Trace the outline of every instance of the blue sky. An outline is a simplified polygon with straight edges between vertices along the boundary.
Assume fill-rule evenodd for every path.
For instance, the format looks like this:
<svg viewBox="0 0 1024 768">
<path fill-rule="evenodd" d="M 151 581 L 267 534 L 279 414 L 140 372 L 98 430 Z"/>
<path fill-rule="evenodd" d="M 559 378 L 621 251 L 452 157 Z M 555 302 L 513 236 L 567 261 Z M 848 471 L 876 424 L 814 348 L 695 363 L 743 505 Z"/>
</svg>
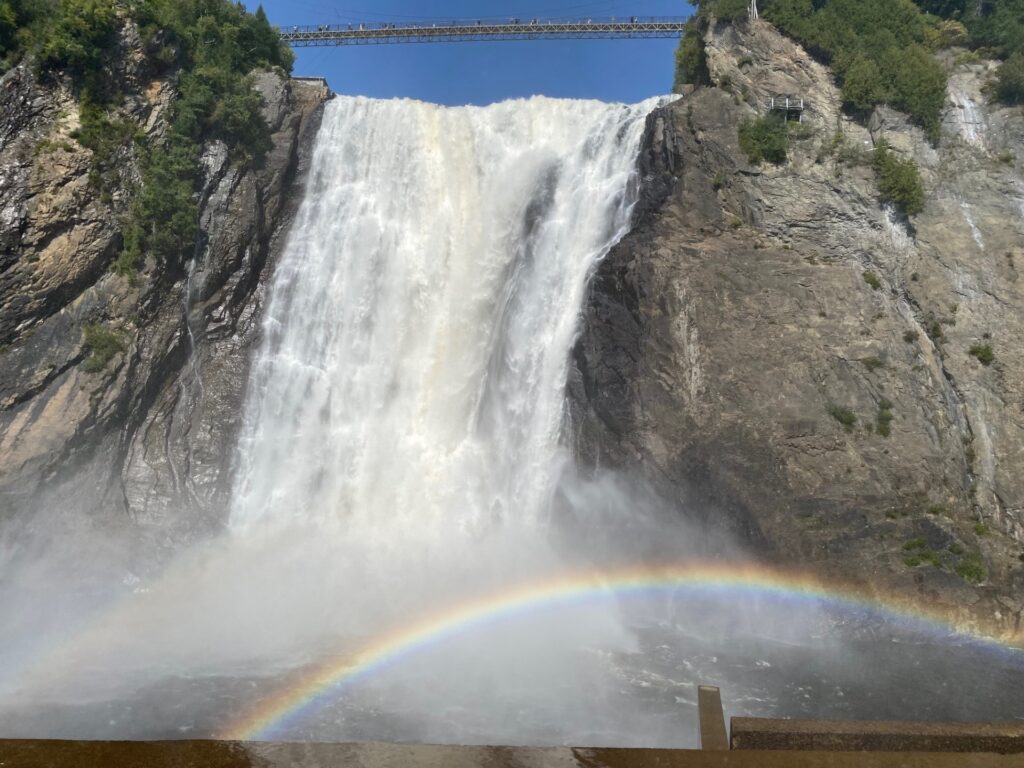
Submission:
<svg viewBox="0 0 1024 768">
<path fill-rule="evenodd" d="M 407 97 L 449 105 L 481 104 L 537 94 L 559 97 L 631 102 L 670 92 L 676 40 L 610 40 L 606 41 L 546 41 L 369 46 L 305 49 L 299 50 L 294 74 L 326 76 L 335 92 L 384 98 Z M 693 10 L 686 0 L 262 0 L 271 23 L 281 26 L 359 21 L 384 22 L 523 17 L 686 16 Z M 245 0 L 246 5 L 254 10 L 260 0 Z"/>
</svg>

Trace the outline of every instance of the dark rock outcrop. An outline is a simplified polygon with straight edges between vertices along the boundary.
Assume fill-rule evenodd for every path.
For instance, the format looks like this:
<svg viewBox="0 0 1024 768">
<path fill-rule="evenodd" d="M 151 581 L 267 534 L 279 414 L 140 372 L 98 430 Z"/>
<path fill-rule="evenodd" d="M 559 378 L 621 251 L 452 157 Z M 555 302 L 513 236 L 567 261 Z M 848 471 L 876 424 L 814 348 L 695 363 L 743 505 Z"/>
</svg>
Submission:
<svg viewBox="0 0 1024 768">
<path fill-rule="evenodd" d="M 980 86 L 992 65 L 959 66 L 953 70 L 945 133 L 937 149 L 899 114 L 880 108 L 866 127 L 845 117 L 830 72 L 766 23 L 712 29 L 706 39 L 713 78 L 729 86 L 696 89 L 650 117 L 641 164 L 643 187 L 633 230 L 601 264 L 592 286 L 569 388 L 577 452 L 586 465 L 629 468 L 642 474 L 685 513 L 732 530 L 765 558 L 937 605 L 962 620 L 1018 632 L 1024 602 L 1024 298 L 1017 272 L 1024 254 L 1023 116 L 983 103 Z M 763 109 L 767 96 L 802 95 L 810 107 L 783 166 L 752 167 L 738 148 L 737 124 Z M 879 205 L 868 150 L 881 137 L 921 166 L 929 195 L 926 210 L 907 224 Z M 969 349 L 989 343 L 996 361 L 985 366 Z"/>
</svg>

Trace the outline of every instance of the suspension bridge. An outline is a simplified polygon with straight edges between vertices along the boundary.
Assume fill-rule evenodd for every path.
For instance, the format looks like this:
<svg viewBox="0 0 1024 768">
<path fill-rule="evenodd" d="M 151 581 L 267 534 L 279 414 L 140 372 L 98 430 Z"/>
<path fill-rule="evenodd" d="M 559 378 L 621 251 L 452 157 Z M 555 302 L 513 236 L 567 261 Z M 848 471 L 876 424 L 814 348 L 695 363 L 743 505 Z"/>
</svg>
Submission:
<svg viewBox="0 0 1024 768">
<path fill-rule="evenodd" d="M 499 20 L 457 20 L 441 23 L 357 23 L 285 27 L 281 29 L 281 38 L 291 46 L 298 47 L 488 41 L 492 40 L 511 41 L 550 39 L 620 39 L 677 38 L 682 35 L 687 19 L 683 17 L 633 17 L 622 18 L 590 18 L 567 21 L 515 17 Z"/>
</svg>

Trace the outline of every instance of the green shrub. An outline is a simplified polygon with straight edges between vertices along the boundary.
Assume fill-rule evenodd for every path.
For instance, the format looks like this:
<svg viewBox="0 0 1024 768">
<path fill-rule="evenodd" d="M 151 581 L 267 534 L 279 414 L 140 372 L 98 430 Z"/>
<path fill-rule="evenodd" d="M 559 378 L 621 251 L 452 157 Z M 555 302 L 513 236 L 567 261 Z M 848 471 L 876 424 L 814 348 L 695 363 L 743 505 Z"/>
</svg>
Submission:
<svg viewBox="0 0 1024 768">
<path fill-rule="evenodd" d="M 677 91 L 683 84 L 706 85 L 710 82 L 710 75 L 707 65 L 705 46 L 703 37 L 698 19 L 691 19 L 686 26 L 686 30 L 676 50 L 675 59 L 676 67 L 674 84 Z"/>
<path fill-rule="evenodd" d="M 964 45 L 968 40 L 968 31 L 965 25 L 959 21 L 951 19 L 935 19 L 924 31 L 925 45 L 931 51 L 937 51 L 954 46 Z"/>
<path fill-rule="evenodd" d="M 892 402 L 883 398 L 878 405 L 878 413 L 876 419 L 876 430 L 882 437 L 889 437 L 891 434 L 891 424 L 894 419 L 893 408 L 894 406 Z"/>
<path fill-rule="evenodd" d="M 787 157 L 788 139 L 788 133 L 785 121 L 780 117 L 771 115 L 744 120 L 739 127 L 739 144 L 741 149 L 746 155 L 751 163 L 758 163 L 765 161 L 777 164 L 784 163 Z"/>
<path fill-rule="evenodd" d="M 712 16 L 721 21 L 735 21 L 748 18 L 749 0 L 704 0 L 700 4 L 701 13 Z"/>
<path fill-rule="evenodd" d="M 883 360 L 875 356 L 869 356 L 871 357 L 862 358 L 860 361 L 870 373 L 878 369 L 884 367 L 885 364 Z"/>
<path fill-rule="evenodd" d="M 122 181 L 118 175 L 118 151 L 129 148 L 137 141 L 142 139 L 143 135 L 136 124 L 128 120 L 112 119 L 105 107 L 94 99 L 90 90 L 86 90 L 82 95 L 80 102 L 80 126 L 72 135 L 81 145 L 92 151 L 90 180 L 94 188 L 107 189 Z"/>
<path fill-rule="evenodd" d="M 0 72 L 4 71 L 16 62 L 23 51 L 32 47 L 38 30 L 45 22 L 54 19 L 53 9 L 51 0 L 0 0 Z"/>
<path fill-rule="evenodd" d="M 983 523 L 978 523 L 974 525 L 974 530 L 977 536 L 983 537 L 989 535 L 990 531 L 989 527 Z"/>
<path fill-rule="evenodd" d="M 885 140 L 880 140 L 875 148 L 873 164 L 879 189 L 880 200 L 884 203 L 891 203 L 906 216 L 913 216 L 922 211 L 924 203 L 924 187 L 919 171 L 913 160 L 900 158 L 894 154 Z"/>
<path fill-rule="evenodd" d="M 1011 56 L 999 66 L 997 71 L 996 92 L 1000 100 L 1008 104 L 1019 104 L 1024 103 L 1024 53 L 1017 52 Z"/>
<path fill-rule="evenodd" d="M 98 373 L 105 370 L 110 361 L 117 355 L 126 352 L 126 345 L 120 334 L 99 324 L 93 324 L 83 327 L 83 348 L 90 354 L 85 362 L 84 369 L 86 373 Z"/>
<path fill-rule="evenodd" d="M 994 352 L 990 344 L 977 344 L 970 347 L 969 354 L 973 356 L 984 366 L 989 366 L 994 362 L 995 358 Z"/>
<path fill-rule="evenodd" d="M 918 333 L 913 330 L 907 330 L 903 336 L 903 340 L 907 343 L 913 343 L 917 341 L 919 337 Z"/>
<path fill-rule="evenodd" d="M 975 47 L 992 49 L 1001 57 L 1008 58 L 1015 54 L 1024 52 L 1024 0 L 991 0 L 979 6 L 984 11 L 980 14 L 972 13 L 967 22 L 971 37 L 971 42 Z"/>
<path fill-rule="evenodd" d="M 863 280 L 874 290 L 878 290 L 883 286 L 879 278 L 875 272 L 871 270 L 867 270 L 863 272 Z"/>
<path fill-rule="evenodd" d="M 47 25 L 39 53 L 39 64 L 45 70 L 67 70 L 79 85 L 89 84 L 98 90 L 104 87 L 100 70 L 105 55 L 116 39 L 117 21 L 114 0 L 61 0 L 56 6 L 55 13 Z"/>
<path fill-rule="evenodd" d="M 903 549 L 909 553 L 904 559 L 904 563 L 910 567 L 916 567 L 920 565 L 929 564 L 937 568 L 943 568 L 944 564 L 940 555 L 936 552 L 928 547 L 924 539 L 919 537 L 908 541 L 903 545 Z"/>
<path fill-rule="evenodd" d="M 836 405 L 831 405 L 828 410 L 830 415 L 838 422 L 842 425 L 847 432 L 852 432 L 857 420 L 855 414 L 849 409 Z"/>
<path fill-rule="evenodd" d="M 987 577 L 987 571 L 979 554 L 975 553 L 964 556 L 954 569 L 956 573 L 967 581 L 976 584 L 983 582 Z"/>
</svg>

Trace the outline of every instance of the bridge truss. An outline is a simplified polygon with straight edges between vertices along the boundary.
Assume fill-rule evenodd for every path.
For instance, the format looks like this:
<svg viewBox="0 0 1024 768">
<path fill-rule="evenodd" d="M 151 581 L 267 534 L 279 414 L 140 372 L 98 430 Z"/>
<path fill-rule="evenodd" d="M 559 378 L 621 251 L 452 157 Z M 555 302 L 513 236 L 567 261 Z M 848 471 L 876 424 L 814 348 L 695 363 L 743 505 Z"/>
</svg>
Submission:
<svg viewBox="0 0 1024 768">
<path fill-rule="evenodd" d="M 391 23 L 327 25 L 281 28 L 281 38 L 293 47 L 313 47 L 357 45 L 490 41 L 514 41 L 548 39 L 632 39 L 681 37 L 687 19 L 680 17 L 631 17 L 626 19 L 589 19 L 572 21 L 531 19 L 512 19 L 500 22 L 489 20 L 465 20 L 439 24 Z"/>
</svg>

